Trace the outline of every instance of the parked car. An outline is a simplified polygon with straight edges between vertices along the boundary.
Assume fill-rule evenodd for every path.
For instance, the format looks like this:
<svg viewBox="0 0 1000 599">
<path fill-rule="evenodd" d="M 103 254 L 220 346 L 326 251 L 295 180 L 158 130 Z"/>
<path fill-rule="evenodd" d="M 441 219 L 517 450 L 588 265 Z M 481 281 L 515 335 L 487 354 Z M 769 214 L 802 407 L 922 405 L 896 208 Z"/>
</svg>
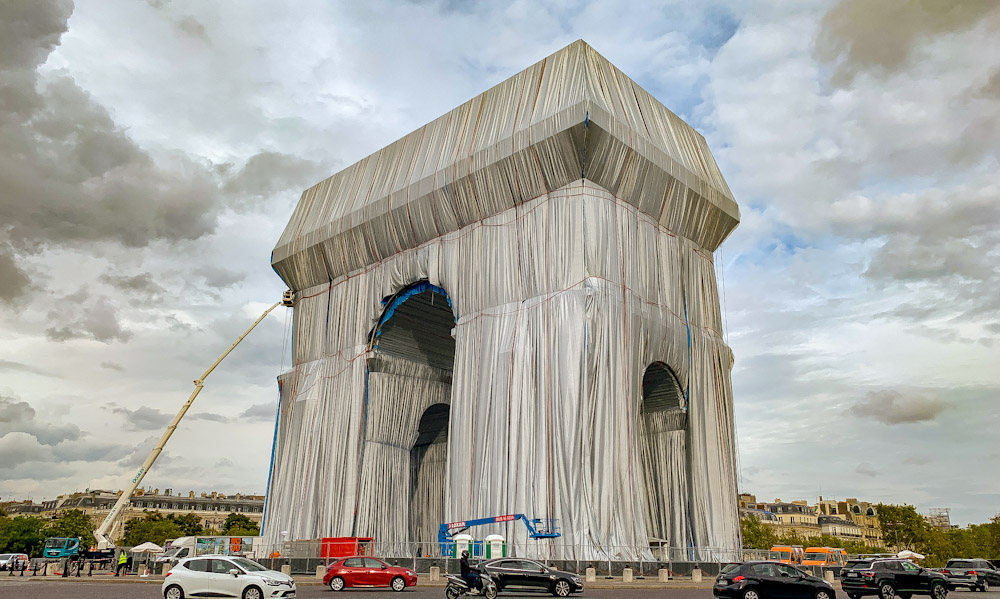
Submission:
<svg viewBox="0 0 1000 599">
<path fill-rule="evenodd" d="M 940 572 L 947 577 L 949 588 L 953 590 L 963 586 L 975 591 L 989 591 L 992 584 L 1000 588 L 1000 572 L 988 561 L 984 559 L 951 559 Z"/>
<path fill-rule="evenodd" d="M 821 547 L 806 547 L 802 563 L 803 566 L 844 566 L 847 559 L 847 554 L 845 550 L 841 548 Z"/>
<path fill-rule="evenodd" d="M 554 569 L 536 561 L 522 558 L 498 558 L 483 563 L 481 567 L 494 579 L 500 591 L 507 589 L 520 589 L 545 590 L 556 596 L 565 597 L 575 592 L 581 592 L 584 587 L 582 578 L 575 574 Z"/>
<path fill-rule="evenodd" d="M 901 599 L 907 599 L 915 594 L 928 595 L 934 599 L 945 599 L 948 592 L 948 581 L 943 574 L 919 566 L 908 560 L 900 559 L 873 559 L 855 563 L 841 572 L 841 585 L 844 592 L 852 599 L 858 599 L 863 596 L 876 595 L 883 599 L 892 599 L 897 596 Z"/>
<path fill-rule="evenodd" d="M 292 577 L 266 568 L 247 558 L 218 555 L 206 555 L 181 560 L 165 575 L 161 590 L 165 599 L 181 599 L 194 596 L 235 597 L 242 599 L 270 599 L 274 598 L 291 599 L 295 597 L 296 587 Z"/>
<path fill-rule="evenodd" d="M 15 553 L 7 553 L 3 554 L 0 554 L 0 570 L 8 570 L 12 569 L 17 570 L 23 569 L 30 561 L 27 554 Z"/>
<path fill-rule="evenodd" d="M 726 564 L 716 579 L 713 589 L 715 597 L 727 599 L 769 599 L 773 598 L 792 599 L 835 599 L 836 593 L 831 584 L 820 578 L 808 574 L 790 565 L 775 561 L 750 561 L 740 564 Z"/>
<path fill-rule="evenodd" d="M 340 558 L 329 566 L 322 582 L 334 591 L 340 591 L 346 588 L 357 587 L 388 587 L 395 591 L 401 591 L 410 586 L 414 586 L 417 582 L 417 575 L 413 570 L 406 568 L 391 566 L 379 559 L 368 556 L 352 556 Z"/>
</svg>

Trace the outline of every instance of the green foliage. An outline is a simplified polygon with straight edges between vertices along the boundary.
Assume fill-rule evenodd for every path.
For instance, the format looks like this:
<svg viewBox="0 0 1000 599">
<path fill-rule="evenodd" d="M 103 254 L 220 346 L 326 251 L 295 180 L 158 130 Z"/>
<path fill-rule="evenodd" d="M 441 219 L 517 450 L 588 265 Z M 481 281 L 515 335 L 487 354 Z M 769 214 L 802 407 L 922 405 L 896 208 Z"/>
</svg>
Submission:
<svg viewBox="0 0 1000 599">
<path fill-rule="evenodd" d="M 81 538 L 81 547 L 86 548 L 97 544 L 92 532 L 94 527 L 90 518 L 82 510 L 75 509 L 62 512 L 50 525 L 45 531 L 46 537 Z"/>
<path fill-rule="evenodd" d="M 0 519 L 0 553 L 25 553 L 32 557 L 41 556 L 44 541 L 46 537 L 45 528 L 46 523 L 43 519 L 31 516 L 19 516 L 12 519 L 4 517 Z"/>
<path fill-rule="evenodd" d="M 752 515 L 741 518 L 741 531 L 743 542 L 743 547 L 755 549 L 768 550 L 773 546 L 777 544 L 778 538 L 769 526 L 761 522 L 757 516 Z"/>
<path fill-rule="evenodd" d="M 899 551 L 906 549 L 923 553 L 917 547 L 925 547 L 935 530 L 911 505 L 879 504 L 876 508 L 883 533 L 883 537 L 887 545 Z"/>
<path fill-rule="evenodd" d="M 145 542 L 152 542 L 162 546 L 167 540 L 187 536 L 205 535 L 209 533 L 200 525 L 200 520 L 195 514 L 191 513 L 180 516 L 172 514 L 164 516 L 160 511 L 150 512 L 146 511 L 143 517 L 129 521 L 125 525 L 123 542 L 125 546 L 135 546 Z"/>
<path fill-rule="evenodd" d="M 245 515 L 236 513 L 230 513 L 223 524 L 222 535 L 241 536 L 256 536 L 260 534 L 259 526 L 255 522 Z"/>
<path fill-rule="evenodd" d="M 994 559 L 1000 555 L 1000 514 L 991 519 L 990 523 L 971 525 L 967 528 L 944 531 L 932 526 L 909 505 L 902 506 L 885 504 L 880 504 L 877 508 L 886 544 L 899 550 L 909 549 L 927 556 L 922 565 L 929 567 L 943 567 L 950 558 L 973 558 Z"/>
<path fill-rule="evenodd" d="M 192 536 L 204 534 L 205 529 L 202 527 L 200 519 L 195 513 L 190 513 L 182 516 L 167 516 L 172 517 L 183 532 L 184 536 Z"/>
</svg>

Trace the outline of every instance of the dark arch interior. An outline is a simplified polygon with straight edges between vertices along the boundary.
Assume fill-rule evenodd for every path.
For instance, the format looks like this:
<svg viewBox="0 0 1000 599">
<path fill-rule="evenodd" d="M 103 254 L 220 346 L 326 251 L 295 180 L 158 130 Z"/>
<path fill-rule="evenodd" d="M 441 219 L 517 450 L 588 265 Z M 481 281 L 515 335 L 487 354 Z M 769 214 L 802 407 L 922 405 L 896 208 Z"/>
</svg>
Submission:
<svg viewBox="0 0 1000 599">
<path fill-rule="evenodd" d="M 454 316 L 447 295 L 424 283 L 408 288 L 414 290 L 425 289 L 407 297 L 397 305 L 395 299 L 391 299 L 375 333 L 375 345 L 379 352 L 448 371 L 453 369 L 455 353 L 455 340 L 451 334 L 454 323 Z"/>
<path fill-rule="evenodd" d="M 642 413 L 648 413 L 682 409 L 684 403 L 683 399 L 684 395 L 677 378 L 669 367 L 661 362 L 655 362 L 648 367 L 644 374 L 642 384 Z"/>
<path fill-rule="evenodd" d="M 665 543 L 669 546 L 684 547 L 687 541 L 685 508 L 687 491 L 686 444 L 687 415 L 683 392 L 675 373 L 664 363 L 656 362 L 649 365 L 643 374 L 641 400 L 638 411 L 639 447 L 646 504 L 646 528 L 650 542 Z"/>
<path fill-rule="evenodd" d="M 409 515 L 410 539 L 418 543 L 426 542 L 435 539 L 436 526 L 443 520 L 444 487 L 446 482 L 447 448 L 450 406 L 441 403 L 432 405 L 425 410 L 419 421 L 417 438 L 410 452 L 409 488 L 410 492 L 410 511 Z"/>
<path fill-rule="evenodd" d="M 414 448 L 435 443 L 442 443 L 447 441 L 448 435 L 448 423 L 450 406 L 443 404 L 434 404 L 426 409 L 420 420 L 418 427 L 418 437 L 414 444 Z"/>
</svg>

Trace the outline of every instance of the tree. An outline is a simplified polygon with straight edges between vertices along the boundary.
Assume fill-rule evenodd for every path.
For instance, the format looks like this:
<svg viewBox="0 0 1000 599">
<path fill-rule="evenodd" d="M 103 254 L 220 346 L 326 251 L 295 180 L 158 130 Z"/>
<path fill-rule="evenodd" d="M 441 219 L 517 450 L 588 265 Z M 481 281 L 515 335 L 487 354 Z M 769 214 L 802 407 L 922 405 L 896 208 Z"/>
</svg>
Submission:
<svg viewBox="0 0 1000 599">
<path fill-rule="evenodd" d="M 184 536 L 183 530 L 173 518 L 165 517 L 158 511 L 154 512 L 146 512 L 143 517 L 128 521 L 125 525 L 123 541 L 124 545 L 133 547 L 145 542 L 152 542 L 158 545 L 164 545 L 167 539 L 172 539 Z"/>
<path fill-rule="evenodd" d="M 761 522 L 757 516 L 753 515 L 749 515 L 741 518 L 741 532 L 743 540 L 743 547 L 747 548 L 767 550 L 776 545 L 778 541 L 777 537 L 769 526 Z"/>
<path fill-rule="evenodd" d="M 205 534 L 205 530 L 201 523 L 200 517 L 193 513 L 189 513 L 182 516 L 169 515 L 168 518 L 172 518 L 182 530 L 185 536 L 193 536 Z"/>
<path fill-rule="evenodd" d="M 92 533 L 93 529 L 93 524 L 90 518 L 83 512 L 77 509 L 63 511 L 49 526 L 45 531 L 47 536 L 51 537 L 74 538 L 80 538 L 82 547 L 86 548 L 95 545 L 96 541 Z"/>
<path fill-rule="evenodd" d="M 33 557 L 40 556 L 46 536 L 44 531 L 46 522 L 39 518 L 31 516 L 19 516 L 12 519 L 5 519 L 0 525 L 0 552 L 19 553 L 25 553 Z"/>
<path fill-rule="evenodd" d="M 222 531 L 223 535 L 240 536 L 256 536 L 260 534 L 259 526 L 255 522 L 245 515 L 236 513 L 230 513 L 227 517 L 223 524 Z"/>
<path fill-rule="evenodd" d="M 877 504 L 876 508 L 883 533 L 883 537 L 887 546 L 894 547 L 897 551 L 907 549 L 923 553 L 920 549 L 926 549 L 926 545 L 931 539 L 934 529 L 916 510 L 912 505 Z"/>
</svg>

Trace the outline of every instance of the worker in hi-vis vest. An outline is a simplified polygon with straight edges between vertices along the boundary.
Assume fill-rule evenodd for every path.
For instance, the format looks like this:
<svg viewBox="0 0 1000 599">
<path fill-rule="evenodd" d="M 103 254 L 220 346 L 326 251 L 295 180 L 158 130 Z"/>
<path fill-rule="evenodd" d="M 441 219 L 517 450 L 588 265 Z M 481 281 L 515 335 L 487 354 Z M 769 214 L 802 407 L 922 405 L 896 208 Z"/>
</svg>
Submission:
<svg viewBox="0 0 1000 599">
<path fill-rule="evenodd" d="M 114 576 L 118 576 L 126 568 L 128 557 L 127 559 L 126 551 L 122 550 L 119 555 L 117 568 Z"/>
</svg>

